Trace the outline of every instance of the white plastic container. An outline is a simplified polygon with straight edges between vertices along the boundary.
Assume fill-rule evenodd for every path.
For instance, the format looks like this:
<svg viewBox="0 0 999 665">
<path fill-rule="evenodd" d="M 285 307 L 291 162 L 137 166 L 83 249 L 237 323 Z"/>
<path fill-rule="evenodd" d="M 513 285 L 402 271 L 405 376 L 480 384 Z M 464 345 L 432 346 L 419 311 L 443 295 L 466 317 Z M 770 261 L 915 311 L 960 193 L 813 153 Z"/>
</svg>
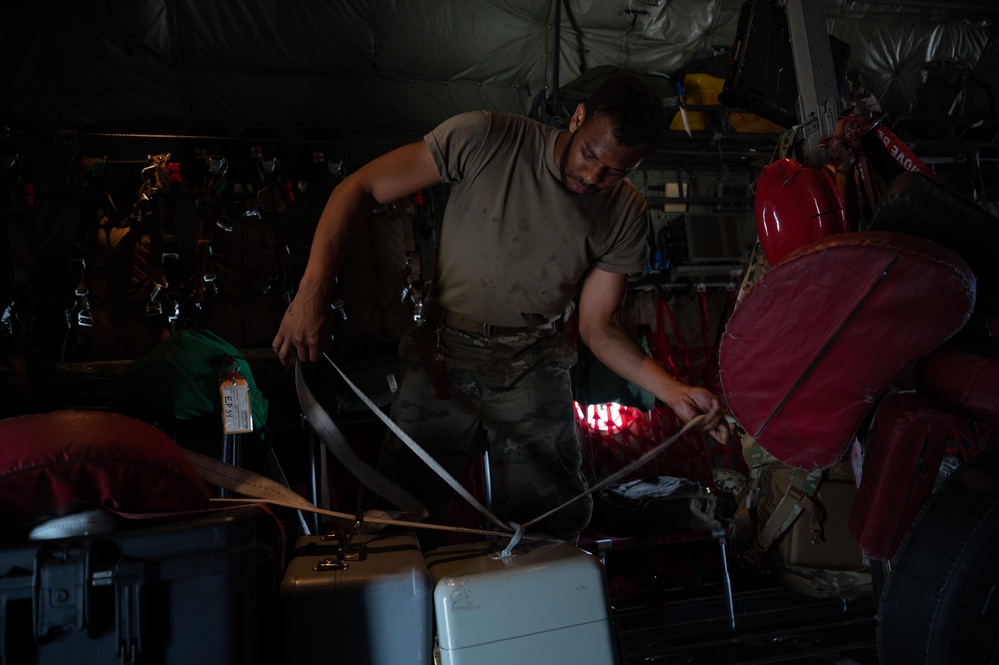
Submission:
<svg viewBox="0 0 999 665">
<path fill-rule="evenodd" d="M 501 555 L 501 547 L 494 543 L 481 543 L 443 548 L 427 553 L 426 558 L 434 588 L 433 601 L 440 661 L 442 665 L 550 665 L 554 663 L 571 663 L 575 665 L 613 665 L 617 661 L 602 565 L 596 557 L 565 542 L 539 541 L 522 541 L 508 558 Z"/>
</svg>

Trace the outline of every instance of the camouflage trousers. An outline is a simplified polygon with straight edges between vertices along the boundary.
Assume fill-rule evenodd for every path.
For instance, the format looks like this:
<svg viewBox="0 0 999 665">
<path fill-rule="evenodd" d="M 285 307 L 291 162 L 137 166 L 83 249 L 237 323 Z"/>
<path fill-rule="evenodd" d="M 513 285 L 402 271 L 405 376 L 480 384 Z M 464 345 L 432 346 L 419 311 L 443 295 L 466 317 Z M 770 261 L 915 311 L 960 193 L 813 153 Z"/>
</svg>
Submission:
<svg viewBox="0 0 999 665">
<path fill-rule="evenodd" d="M 582 453 L 575 423 L 569 371 L 576 359 L 576 351 L 562 334 L 549 330 L 488 337 L 447 328 L 440 329 L 445 366 L 446 398 L 436 397 L 433 356 L 437 343 L 437 325 L 426 322 L 401 340 L 400 353 L 408 366 L 392 406 L 392 419 L 454 477 L 461 482 L 472 459 L 487 450 L 489 454 L 493 514 L 521 524 L 545 513 L 583 492 L 587 486 L 581 471 Z M 456 492 L 390 432 L 381 451 L 379 467 L 383 473 L 425 503 L 433 523 L 443 524 Z M 528 531 L 569 539 L 574 538 L 590 519 L 593 501 L 585 496 L 533 526 Z"/>
</svg>

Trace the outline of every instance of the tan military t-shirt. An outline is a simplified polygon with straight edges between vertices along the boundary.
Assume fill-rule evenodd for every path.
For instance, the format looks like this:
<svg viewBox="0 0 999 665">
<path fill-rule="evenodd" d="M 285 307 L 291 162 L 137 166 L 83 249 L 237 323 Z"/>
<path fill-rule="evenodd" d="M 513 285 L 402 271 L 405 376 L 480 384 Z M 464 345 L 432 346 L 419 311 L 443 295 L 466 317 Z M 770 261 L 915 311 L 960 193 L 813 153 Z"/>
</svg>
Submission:
<svg viewBox="0 0 999 665">
<path fill-rule="evenodd" d="M 439 256 L 431 300 L 442 307 L 497 326 L 529 326 L 558 319 L 577 292 L 584 274 L 593 266 L 619 273 L 642 271 L 646 255 L 647 209 L 644 197 L 625 179 L 608 190 L 580 195 L 564 189 L 553 149 L 559 130 L 521 116 L 475 111 L 450 118 L 424 137 L 443 181 L 452 184 L 439 241 Z"/>
</svg>

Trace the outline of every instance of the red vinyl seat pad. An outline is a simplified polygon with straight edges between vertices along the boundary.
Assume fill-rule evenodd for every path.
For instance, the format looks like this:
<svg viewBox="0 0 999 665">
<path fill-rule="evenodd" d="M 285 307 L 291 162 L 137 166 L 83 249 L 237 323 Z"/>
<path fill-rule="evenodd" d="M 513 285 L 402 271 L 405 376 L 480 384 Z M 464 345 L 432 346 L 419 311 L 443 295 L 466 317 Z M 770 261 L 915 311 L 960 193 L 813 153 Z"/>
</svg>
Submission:
<svg viewBox="0 0 999 665">
<path fill-rule="evenodd" d="M 26 415 L 0 420 L 0 538 L 8 538 L 37 521 L 70 513 L 82 506 L 99 506 L 116 512 L 142 514 L 204 510 L 210 507 L 211 492 L 179 447 L 165 433 L 149 424 L 117 413 L 94 411 L 63 410 L 50 413 Z"/>
<path fill-rule="evenodd" d="M 905 369 L 956 333 L 969 320 L 975 299 L 975 277 L 965 260 L 934 242 L 899 233 L 859 232 L 835 235 L 799 249 L 763 275 L 744 295 L 727 324 L 719 348 L 720 379 L 728 406 L 743 428 L 768 452 L 788 464 L 807 469 L 830 467 L 845 454 L 861 421 L 887 386 Z"/>
<path fill-rule="evenodd" d="M 917 377 L 919 390 L 948 409 L 963 415 L 995 425 L 999 425 L 999 346 L 981 346 L 977 347 L 943 348 L 935 350 L 919 363 Z"/>
<path fill-rule="evenodd" d="M 859 484 L 851 509 L 850 529 L 864 552 L 872 558 L 888 560 L 894 557 L 903 538 L 926 499 L 931 493 L 938 474 L 950 431 L 949 420 L 931 401 L 915 392 L 893 393 L 880 401 L 870 428 L 865 437 L 863 466 Z"/>
</svg>

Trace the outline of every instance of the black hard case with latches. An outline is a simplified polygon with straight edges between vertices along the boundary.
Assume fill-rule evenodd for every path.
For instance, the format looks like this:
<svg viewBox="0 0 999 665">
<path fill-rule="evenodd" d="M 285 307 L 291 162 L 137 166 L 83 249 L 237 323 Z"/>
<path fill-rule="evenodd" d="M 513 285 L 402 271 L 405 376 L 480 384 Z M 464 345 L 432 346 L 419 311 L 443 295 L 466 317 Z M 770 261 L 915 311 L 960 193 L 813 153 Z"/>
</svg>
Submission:
<svg viewBox="0 0 999 665">
<path fill-rule="evenodd" d="M 26 541 L 0 546 L 0 663 L 7 664 L 60 664 L 153 663 L 160 665 L 203 663 L 248 665 L 271 663 L 266 632 L 271 629 L 284 556 L 284 531 L 272 512 L 262 505 L 252 505 L 167 518 L 129 520 L 131 526 L 111 533 Z"/>
</svg>

